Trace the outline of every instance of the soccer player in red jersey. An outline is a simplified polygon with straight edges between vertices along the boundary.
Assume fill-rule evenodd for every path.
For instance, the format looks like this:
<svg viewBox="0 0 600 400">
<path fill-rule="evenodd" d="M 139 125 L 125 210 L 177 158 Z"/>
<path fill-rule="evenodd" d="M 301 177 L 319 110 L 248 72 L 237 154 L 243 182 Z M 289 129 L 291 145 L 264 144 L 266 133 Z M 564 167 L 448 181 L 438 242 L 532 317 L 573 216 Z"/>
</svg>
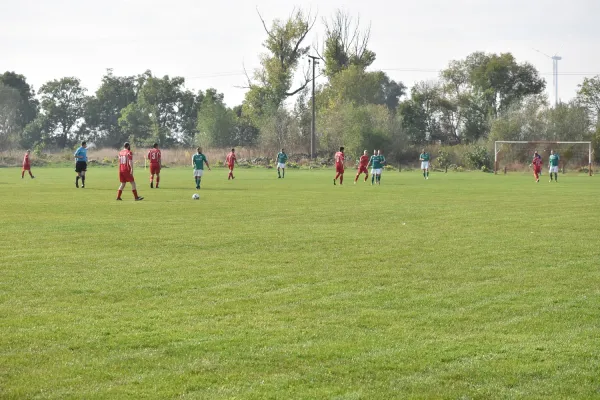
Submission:
<svg viewBox="0 0 600 400">
<path fill-rule="evenodd" d="M 22 180 L 24 177 L 25 171 L 28 171 L 29 174 L 32 179 L 35 177 L 32 174 L 31 170 L 30 157 L 29 159 L 30 154 L 30 150 L 27 150 L 24 156 L 23 162 L 22 165 Z"/>
<path fill-rule="evenodd" d="M 149 161 L 150 165 L 150 188 L 154 188 L 154 175 L 156 175 L 156 188 L 159 188 L 160 177 L 161 163 L 161 152 L 158 148 L 158 143 L 154 143 L 153 148 L 149 150 L 147 157 Z"/>
<path fill-rule="evenodd" d="M 532 162 L 534 174 L 534 178 L 536 179 L 536 182 L 539 182 L 539 176 L 541 172 L 543 162 L 541 156 L 537 153 L 539 152 L 535 151 L 534 156 Z"/>
<path fill-rule="evenodd" d="M 367 167 L 369 162 L 369 158 L 367 150 L 364 150 L 364 152 L 362 156 L 361 156 L 359 160 L 359 164 L 354 182 L 355 185 L 361 174 L 364 173 L 365 175 L 364 182 L 366 182 L 368 178 L 368 172 Z"/>
<path fill-rule="evenodd" d="M 228 166 L 229 172 L 228 176 L 228 180 L 230 179 L 234 179 L 233 171 L 234 169 L 235 164 L 237 164 L 237 158 L 235 154 L 235 150 L 233 147 L 226 157 L 226 162 Z"/>
<path fill-rule="evenodd" d="M 335 159 L 336 175 L 333 181 L 333 184 L 336 185 L 336 182 L 339 177 L 341 186 L 343 184 L 344 164 L 344 147 L 340 147 L 340 149 L 335 155 Z"/>
<path fill-rule="evenodd" d="M 135 200 L 138 201 L 143 200 L 143 197 L 138 196 L 134 179 L 133 174 L 133 166 L 132 153 L 130 150 L 130 145 L 127 141 L 124 145 L 124 149 L 119 152 L 119 178 L 121 183 L 118 190 L 118 195 L 116 200 L 122 200 L 121 196 L 124 188 L 127 182 L 131 182 L 132 190 Z"/>
</svg>

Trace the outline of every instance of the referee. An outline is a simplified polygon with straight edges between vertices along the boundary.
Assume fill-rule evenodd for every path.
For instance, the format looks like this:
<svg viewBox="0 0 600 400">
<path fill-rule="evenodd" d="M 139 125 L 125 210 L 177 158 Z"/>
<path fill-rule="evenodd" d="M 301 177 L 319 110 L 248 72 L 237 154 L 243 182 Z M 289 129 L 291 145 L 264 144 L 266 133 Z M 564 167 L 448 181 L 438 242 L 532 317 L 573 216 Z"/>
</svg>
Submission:
<svg viewBox="0 0 600 400">
<path fill-rule="evenodd" d="M 86 141 L 81 142 L 81 147 L 78 148 L 74 154 L 75 160 L 76 162 L 75 167 L 75 171 L 77 175 L 75 183 L 76 187 L 79 188 L 79 180 L 81 177 L 82 184 L 81 188 L 85 188 L 85 175 L 87 168 L 87 145 Z"/>
</svg>

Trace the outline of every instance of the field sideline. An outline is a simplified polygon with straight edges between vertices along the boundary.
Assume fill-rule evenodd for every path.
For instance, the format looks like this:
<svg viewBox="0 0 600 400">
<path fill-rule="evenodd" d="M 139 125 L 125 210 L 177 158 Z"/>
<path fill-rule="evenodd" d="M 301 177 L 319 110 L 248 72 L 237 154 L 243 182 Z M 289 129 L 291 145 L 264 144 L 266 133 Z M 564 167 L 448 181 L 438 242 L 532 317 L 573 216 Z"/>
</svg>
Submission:
<svg viewBox="0 0 600 400">
<path fill-rule="evenodd" d="M 332 186 L 333 170 L 289 170 L 285 179 L 277 179 L 275 170 L 238 169 L 235 181 L 227 181 L 225 168 L 205 173 L 201 191 L 195 191 L 191 168 L 165 168 L 158 191 L 149 189 L 147 175 L 140 168 L 135 171 L 142 202 L 134 202 L 128 185 L 120 202 L 114 201 L 118 184 L 116 168 L 89 168 L 85 189 L 75 189 L 73 168 L 33 168 L 36 179 L 20 179 L 20 169 L 4 168 L 0 172 L 0 398 L 78 399 L 165 398 L 228 399 L 354 399 L 427 398 L 472 399 L 600 398 L 600 219 L 598 178 L 575 174 L 559 175 L 559 184 L 549 183 L 547 172 L 536 185 L 530 175 L 496 176 L 479 172 L 432 174 L 426 182 L 418 172 L 384 172 L 381 187 L 352 183 L 354 170 L 347 170 L 344 186 Z M 200 193 L 200 201 L 190 199 L 194 192 Z"/>
</svg>

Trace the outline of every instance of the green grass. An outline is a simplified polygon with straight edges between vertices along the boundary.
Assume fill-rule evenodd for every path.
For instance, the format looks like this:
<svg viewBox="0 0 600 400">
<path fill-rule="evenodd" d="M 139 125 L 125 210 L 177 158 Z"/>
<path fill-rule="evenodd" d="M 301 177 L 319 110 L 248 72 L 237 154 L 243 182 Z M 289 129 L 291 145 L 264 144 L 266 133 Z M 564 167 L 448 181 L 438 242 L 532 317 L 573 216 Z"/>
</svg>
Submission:
<svg viewBox="0 0 600 400">
<path fill-rule="evenodd" d="M 35 180 L 21 180 L 18 169 L 0 169 L 0 398 L 78 399 L 167 398 L 229 399 L 360 399 L 423 398 L 473 399 L 600 398 L 600 233 L 597 177 L 562 175 L 558 184 L 547 183 L 547 173 L 537 185 L 529 175 L 495 176 L 478 172 L 435 174 L 426 182 L 419 173 L 385 172 L 381 187 L 352 183 L 349 169 L 345 186 L 332 186 L 333 171 L 289 171 L 284 181 L 271 170 L 238 170 L 236 181 L 227 181 L 224 169 L 205 173 L 200 202 L 191 200 L 194 184 L 190 169 L 165 169 L 159 191 L 149 189 L 145 172 L 136 171 L 142 202 L 135 202 L 128 188 L 121 203 L 115 201 L 117 177 L 115 168 L 90 168 L 86 189 L 75 190 L 73 169 L 37 168 Z"/>
</svg>

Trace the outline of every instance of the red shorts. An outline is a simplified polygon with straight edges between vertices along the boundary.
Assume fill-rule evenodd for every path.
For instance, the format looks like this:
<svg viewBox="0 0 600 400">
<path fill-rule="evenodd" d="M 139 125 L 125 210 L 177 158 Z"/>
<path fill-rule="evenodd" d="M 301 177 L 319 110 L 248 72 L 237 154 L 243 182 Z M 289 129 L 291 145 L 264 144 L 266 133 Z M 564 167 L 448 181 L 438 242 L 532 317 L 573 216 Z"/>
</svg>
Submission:
<svg viewBox="0 0 600 400">
<path fill-rule="evenodd" d="M 534 166 L 534 173 L 538 173 L 538 174 L 543 170 L 541 169 L 543 168 Z"/>
<path fill-rule="evenodd" d="M 25 171 L 29 171 L 30 169 L 30 165 L 23 165 L 22 170 Z"/>
<path fill-rule="evenodd" d="M 336 165 L 336 173 L 344 174 L 342 173 L 344 173 L 344 166 L 342 165 Z"/>
<path fill-rule="evenodd" d="M 228 166 L 229 170 L 233 170 L 234 168 L 234 164 L 228 164 Z"/>
<path fill-rule="evenodd" d="M 367 167 L 364 166 L 360 166 L 358 169 L 358 174 L 360 174 L 364 173 L 368 175 L 368 172 Z"/>
<path fill-rule="evenodd" d="M 156 163 L 151 163 L 150 166 L 150 174 L 152 175 L 161 173 L 160 172 L 161 168 L 160 164 Z"/>
<path fill-rule="evenodd" d="M 134 178 L 132 173 L 128 171 L 119 171 L 119 178 L 121 183 L 130 182 L 134 182 Z"/>
</svg>

